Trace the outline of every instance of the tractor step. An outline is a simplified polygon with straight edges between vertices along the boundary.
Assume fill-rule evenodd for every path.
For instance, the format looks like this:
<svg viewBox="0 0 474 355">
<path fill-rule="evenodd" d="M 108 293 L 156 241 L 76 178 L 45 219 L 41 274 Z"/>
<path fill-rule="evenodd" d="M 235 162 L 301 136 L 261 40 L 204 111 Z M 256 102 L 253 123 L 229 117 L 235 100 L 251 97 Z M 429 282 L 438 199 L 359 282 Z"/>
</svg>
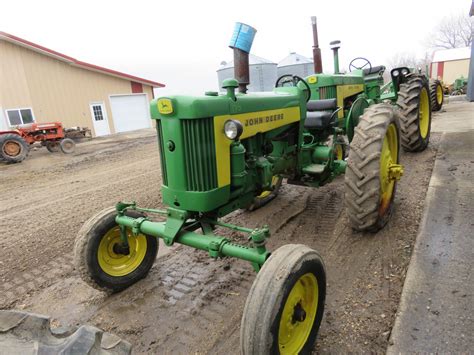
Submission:
<svg viewBox="0 0 474 355">
<path fill-rule="evenodd" d="M 303 173 L 310 175 L 319 175 L 323 173 L 326 167 L 326 165 L 324 164 L 312 164 L 303 168 Z"/>
</svg>

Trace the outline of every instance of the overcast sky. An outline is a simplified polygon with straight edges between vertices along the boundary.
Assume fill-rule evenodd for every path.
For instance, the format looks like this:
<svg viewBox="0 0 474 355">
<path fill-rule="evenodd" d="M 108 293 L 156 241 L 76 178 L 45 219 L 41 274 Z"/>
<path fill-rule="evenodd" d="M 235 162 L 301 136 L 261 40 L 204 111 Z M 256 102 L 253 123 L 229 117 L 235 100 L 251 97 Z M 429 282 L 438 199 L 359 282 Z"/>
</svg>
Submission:
<svg viewBox="0 0 474 355">
<path fill-rule="evenodd" d="M 181 0 L 153 1 L 87 1 L 40 1 L 0 0 L 0 30 L 31 41 L 84 61 L 136 75 L 166 84 L 166 88 L 157 90 L 157 95 L 182 94 L 199 94 L 209 90 L 217 90 L 217 70 L 221 61 L 232 59 L 232 52 L 228 45 L 236 21 L 243 22 L 256 28 L 257 32 L 251 52 L 256 55 L 278 62 L 291 52 L 297 52 L 308 57 L 312 56 L 312 33 L 310 16 L 317 15 L 320 45 L 323 57 L 323 70 L 332 71 L 332 56 L 328 43 L 335 39 L 341 40 L 341 69 L 345 68 L 352 57 L 365 56 L 375 65 L 385 64 L 394 54 L 402 52 L 414 53 L 421 57 L 426 50 L 425 42 L 433 28 L 444 16 L 460 13 L 468 14 L 471 0 L 450 0 L 344 1 L 332 0 L 254 1 L 185 1 Z"/>
</svg>

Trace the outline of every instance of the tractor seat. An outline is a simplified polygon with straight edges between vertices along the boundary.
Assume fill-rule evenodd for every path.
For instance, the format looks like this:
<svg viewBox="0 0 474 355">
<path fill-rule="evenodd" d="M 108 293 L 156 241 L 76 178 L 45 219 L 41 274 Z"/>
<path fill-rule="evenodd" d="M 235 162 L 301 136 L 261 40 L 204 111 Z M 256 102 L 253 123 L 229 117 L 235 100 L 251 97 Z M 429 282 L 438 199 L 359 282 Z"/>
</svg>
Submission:
<svg viewBox="0 0 474 355">
<path fill-rule="evenodd" d="M 333 113 L 337 108 L 337 99 L 323 99 L 321 100 L 312 100 L 307 103 L 307 116 L 304 125 L 305 128 L 310 129 L 324 129 L 330 126 Z"/>
<path fill-rule="evenodd" d="M 364 69 L 363 72 L 364 76 L 367 75 L 378 74 L 382 75 L 386 68 L 386 67 L 382 65 L 378 66 L 376 66 L 368 69 Z"/>
</svg>

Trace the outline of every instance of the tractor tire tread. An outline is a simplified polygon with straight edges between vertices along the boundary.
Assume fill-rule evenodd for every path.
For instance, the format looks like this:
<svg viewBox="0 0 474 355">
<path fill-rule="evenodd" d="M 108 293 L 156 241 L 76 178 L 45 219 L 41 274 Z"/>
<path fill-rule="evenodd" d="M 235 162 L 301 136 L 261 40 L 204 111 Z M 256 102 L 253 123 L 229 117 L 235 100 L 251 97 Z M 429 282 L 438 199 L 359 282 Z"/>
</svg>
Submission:
<svg viewBox="0 0 474 355">
<path fill-rule="evenodd" d="M 431 122 L 431 111 L 430 113 L 428 131 L 428 135 L 424 138 L 421 137 L 419 125 L 419 115 L 420 97 L 422 88 L 426 89 L 428 96 L 430 92 L 427 81 L 424 77 L 416 74 L 411 74 L 407 82 L 400 84 L 400 90 L 398 94 L 397 106 L 400 108 L 399 123 L 400 127 L 401 143 L 404 150 L 410 152 L 419 152 L 424 150 L 427 146 L 429 142 Z"/>
<path fill-rule="evenodd" d="M 438 103 L 437 96 L 437 90 L 440 85 L 441 87 L 441 82 L 438 80 L 430 80 L 429 83 L 429 94 L 430 98 L 431 110 L 434 112 L 441 110 L 444 101 L 444 97 L 441 103 Z"/>
<path fill-rule="evenodd" d="M 275 339 L 270 330 L 278 315 L 278 311 L 271 305 L 281 304 L 283 300 L 285 285 L 288 279 L 306 263 L 316 259 L 322 270 L 321 279 L 320 292 L 319 296 L 321 309 L 318 308 L 315 322 L 321 322 L 324 306 L 326 278 L 324 270 L 324 264 L 319 254 L 314 250 L 304 245 L 298 244 L 287 244 L 277 249 L 265 263 L 259 272 L 251 288 L 245 304 L 241 325 L 241 334 L 240 338 L 241 346 L 241 353 L 245 355 L 252 354 L 257 354 L 268 355 L 276 352 L 272 345 L 279 340 Z M 310 336 L 316 337 L 317 333 Z M 306 344 L 311 347 L 312 344 Z"/>
<path fill-rule="evenodd" d="M 12 133 L 6 133 L 8 134 L 4 134 L 0 135 L 0 159 L 8 163 L 19 163 L 23 161 L 29 154 L 30 149 L 29 145 L 20 135 Z M 3 154 L 3 146 L 4 142 L 9 139 L 12 139 L 20 143 L 22 147 L 22 150 L 18 156 L 14 157 L 7 156 Z"/>
<path fill-rule="evenodd" d="M 378 209 L 380 198 L 380 183 L 378 178 L 380 173 L 380 164 L 379 162 L 383 143 L 386 132 L 390 124 L 394 123 L 397 128 L 397 134 L 399 134 L 398 123 L 398 113 L 391 104 L 381 103 L 369 107 L 361 117 L 353 139 L 350 146 L 350 150 L 348 160 L 348 168 L 345 175 L 345 201 L 347 213 L 353 229 L 359 231 L 366 231 L 375 232 L 384 226 L 387 222 L 389 217 L 390 211 L 387 216 L 380 218 L 378 214 Z"/>
</svg>

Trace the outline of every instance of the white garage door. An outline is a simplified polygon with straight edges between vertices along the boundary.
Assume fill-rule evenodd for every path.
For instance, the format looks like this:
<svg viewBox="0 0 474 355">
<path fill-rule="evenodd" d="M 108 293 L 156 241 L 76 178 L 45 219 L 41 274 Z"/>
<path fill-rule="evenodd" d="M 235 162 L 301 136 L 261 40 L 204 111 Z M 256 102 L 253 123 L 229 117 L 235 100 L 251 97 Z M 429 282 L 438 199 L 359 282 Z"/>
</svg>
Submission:
<svg viewBox="0 0 474 355">
<path fill-rule="evenodd" d="M 124 95 L 110 96 L 110 101 L 114 125 L 116 132 L 123 132 L 136 130 L 151 127 L 151 123 L 148 99 L 146 94 L 136 94 L 132 95 Z"/>
</svg>

